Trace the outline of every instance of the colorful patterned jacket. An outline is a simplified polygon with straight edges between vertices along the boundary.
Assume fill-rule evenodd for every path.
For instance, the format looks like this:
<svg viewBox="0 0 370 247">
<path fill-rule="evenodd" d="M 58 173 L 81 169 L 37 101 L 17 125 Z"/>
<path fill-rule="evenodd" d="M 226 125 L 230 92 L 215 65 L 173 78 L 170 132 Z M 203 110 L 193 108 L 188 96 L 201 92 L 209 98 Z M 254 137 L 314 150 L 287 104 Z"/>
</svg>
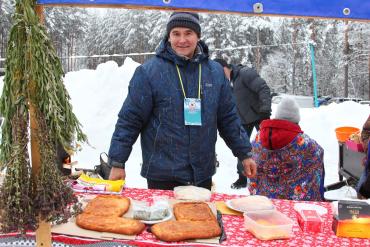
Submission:
<svg viewBox="0 0 370 247">
<path fill-rule="evenodd" d="M 257 171 L 257 177 L 251 180 L 249 187 L 251 194 L 255 194 L 264 195 L 270 198 L 274 198 L 294 200 L 312 200 L 319 201 L 323 199 L 324 187 L 324 178 L 325 174 L 323 160 L 324 150 L 319 144 L 301 131 L 299 125 L 293 123 L 285 120 L 271 119 L 273 120 L 266 120 L 261 123 L 261 128 L 255 139 L 252 143 L 253 151 L 252 149 L 253 157 L 258 166 Z"/>
</svg>

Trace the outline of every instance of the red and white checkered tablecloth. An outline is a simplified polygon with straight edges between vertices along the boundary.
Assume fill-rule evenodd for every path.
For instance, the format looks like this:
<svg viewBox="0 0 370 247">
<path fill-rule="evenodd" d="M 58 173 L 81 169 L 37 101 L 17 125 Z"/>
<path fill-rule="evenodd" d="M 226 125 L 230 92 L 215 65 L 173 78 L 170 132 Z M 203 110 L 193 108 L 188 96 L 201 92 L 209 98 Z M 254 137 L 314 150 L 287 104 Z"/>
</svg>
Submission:
<svg viewBox="0 0 370 247">
<path fill-rule="evenodd" d="M 272 200 L 278 210 L 288 216 L 295 222 L 293 227 L 294 237 L 284 240 L 277 240 L 263 241 L 256 238 L 250 233 L 244 230 L 244 221 L 242 216 L 224 215 L 222 217 L 224 228 L 228 238 L 219 245 L 222 246 L 294 246 L 321 247 L 338 246 L 345 247 L 362 246 L 360 247 L 370 246 L 370 239 L 350 238 L 343 238 L 337 237 L 331 229 L 332 219 L 332 210 L 329 202 L 307 202 L 320 205 L 328 209 L 328 213 L 324 216 L 324 230 L 320 233 L 316 233 L 302 232 L 296 220 L 296 214 L 293 208 L 295 201 L 283 200 Z M 143 231 L 135 240 L 114 240 L 115 243 L 119 243 L 137 246 L 209 246 L 208 244 L 189 242 L 168 243 L 156 239 L 155 236 L 147 231 Z M 153 196 L 162 195 L 173 197 L 173 191 L 154 190 L 131 188 L 125 188 L 122 195 L 138 200 L 150 200 Z M 85 239 L 69 236 L 53 234 L 53 240 L 62 243 L 70 245 L 100 244 L 102 247 L 107 241 L 89 239 Z M 211 201 L 224 201 L 239 197 L 238 195 L 229 195 L 216 193 L 212 195 Z M 7 236 L 2 234 L 2 237 Z"/>
</svg>

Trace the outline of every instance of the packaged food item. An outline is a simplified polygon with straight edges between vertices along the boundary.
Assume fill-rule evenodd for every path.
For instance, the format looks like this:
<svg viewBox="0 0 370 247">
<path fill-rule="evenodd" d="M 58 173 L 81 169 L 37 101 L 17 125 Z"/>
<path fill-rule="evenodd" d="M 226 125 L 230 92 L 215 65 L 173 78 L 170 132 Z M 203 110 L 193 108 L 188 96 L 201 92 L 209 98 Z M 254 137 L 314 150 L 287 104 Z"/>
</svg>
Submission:
<svg viewBox="0 0 370 247">
<path fill-rule="evenodd" d="M 210 190 L 203 188 L 190 185 L 188 186 L 179 186 L 174 188 L 174 193 L 175 199 L 182 200 L 205 201 L 209 201 L 211 198 L 211 194 L 212 194 Z"/>
<path fill-rule="evenodd" d="M 342 220 L 338 219 L 338 216 L 334 216 L 334 218 L 332 224 L 332 228 L 336 236 L 340 237 L 361 238 L 370 238 L 370 217 L 357 218 L 353 219 L 346 219 Z"/>
<path fill-rule="evenodd" d="M 366 201 L 358 201 L 340 200 L 338 203 L 338 219 L 342 220 L 347 219 L 368 218 L 370 218 L 370 204 Z"/>
<path fill-rule="evenodd" d="M 253 234 L 257 238 L 263 240 L 284 239 L 289 238 L 293 236 L 292 229 L 293 225 L 293 221 L 288 217 L 276 210 L 263 210 L 259 211 L 248 212 L 244 213 L 244 219 L 245 229 Z"/>
<path fill-rule="evenodd" d="M 364 149 L 362 144 L 352 140 L 347 140 L 346 143 L 347 148 L 353 151 L 358 152 L 364 152 Z"/>
<path fill-rule="evenodd" d="M 77 180 L 72 183 L 72 189 L 79 192 L 91 191 L 99 193 L 107 193 L 105 194 L 114 193 L 120 193 L 123 188 L 125 181 L 123 180 L 118 180 L 114 181 L 91 177 L 83 173 L 84 174 L 81 174 Z"/>
<path fill-rule="evenodd" d="M 168 197 L 162 196 L 154 196 L 153 199 L 153 203 L 151 207 L 151 211 L 150 220 L 160 220 L 168 216 L 169 214 L 170 207 L 168 201 Z"/>
<path fill-rule="evenodd" d="M 167 197 L 157 196 L 153 198 L 153 202 L 151 206 L 148 202 L 142 201 L 136 201 L 133 206 L 133 218 L 136 219 L 147 221 L 155 221 L 163 219 L 169 216 L 170 214 L 170 208 Z"/>
<path fill-rule="evenodd" d="M 304 231 L 313 232 L 317 233 L 322 231 L 323 224 L 323 220 L 322 219 L 316 210 L 311 210 L 303 209 L 297 211 L 297 216 L 298 222 L 303 232 Z"/>
<path fill-rule="evenodd" d="M 333 221 L 332 228 L 336 235 L 340 237 L 370 238 L 370 207 L 369 200 L 365 201 L 356 200 L 351 201 L 342 200 L 338 202 L 338 209 L 333 211 L 335 212 Z"/>
<path fill-rule="evenodd" d="M 134 219 L 143 220 L 149 220 L 150 218 L 150 207 L 148 203 L 144 201 L 136 201 L 133 206 L 133 217 Z"/>
</svg>

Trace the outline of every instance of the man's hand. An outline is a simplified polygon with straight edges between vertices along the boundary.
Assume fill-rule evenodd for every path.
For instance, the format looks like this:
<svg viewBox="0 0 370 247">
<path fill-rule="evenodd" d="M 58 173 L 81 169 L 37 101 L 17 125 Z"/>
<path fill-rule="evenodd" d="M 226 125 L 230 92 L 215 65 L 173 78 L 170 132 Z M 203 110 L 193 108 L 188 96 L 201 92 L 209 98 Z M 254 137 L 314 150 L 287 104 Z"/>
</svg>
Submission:
<svg viewBox="0 0 370 247">
<path fill-rule="evenodd" d="M 125 171 L 125 169 L 114 167 L 112 167 L 110 172 L 109 179 L 110 180 L 124 180 L 126 176 Z"/>
<path fill-rule="evenodd" d="M 252 158 L 246 158 L 248 159 L 244 159 L 242 162 L 244 170 L 244 175 L 249 178 L 254 178 L 256 176 L 257 172 L 257 166 L 255 162 Z"/>
</svg>

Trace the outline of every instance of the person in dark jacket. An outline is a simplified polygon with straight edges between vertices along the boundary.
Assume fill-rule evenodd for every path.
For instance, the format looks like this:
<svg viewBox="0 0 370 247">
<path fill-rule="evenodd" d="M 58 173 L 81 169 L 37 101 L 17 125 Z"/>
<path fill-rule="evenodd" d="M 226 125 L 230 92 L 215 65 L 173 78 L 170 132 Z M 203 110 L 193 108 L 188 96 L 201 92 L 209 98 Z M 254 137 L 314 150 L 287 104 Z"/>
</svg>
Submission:
<svg viewBox="0 0 370 247">
<path fill-rule="evenodd" d="M 369 115 L 363 126 L 362 130 L 361 131 L 361 142 L 363 146 L 364 151 L 367 155 L 366 154 L 366 158 L 364 161 L 364 169 L 363 173 L 362 173 L 357 186 L 356 189 L 358 193 L 358 197 L 361 198 L 370 198 L 370 115 Z"/>
<path fill-rule="evenodd" d="M 270 118 L 271 112 L 271 102 L 270 89 L 265 80 L 260 77 L 254 69 L 241 65 L 230 65 L 223 59 L 218 58 L 214 60 L 223 66 L 226 77 L 230 80 L 236 100 L 238 114 L 241 119 L 242 125 L 250 138 L 254 127 L 258 132 L 261 121 Z M 239 176 L 237 180 L 230 187 L 237 189 L 246 187 L 248 179 L 243 174 L 243 167 L 240 160 L 238 160 L 237 168 Z"/>
<path fill-rule="evenodd" d="M 362 184 L 360 184 L 358 192 L 359 196 L 357 197 L 362 198 L 366 198 L 366 199 L 370 198 L 370 143 L 368 140 L 367 150 L 367 154 L 365 164 L 365 168 L 364 170 L 365 174 L 365 178 Z"/>
<path fill-rule="evenodd" d="M 128 94 L 119 113 L 108 154 L 109 158 L 108 163 L 112 168 L 109 179 L 114 180 L 126 178 L 125 164 L 140 133 L 143 163 L 140 174 L 147 179 L 148 189 L 166 189 L 171 190 L 178 185 L 193 185 L 211 189 L 212 177 L 216 172 L 215 159 L 215 145 L 217 138 L 217 129 L 235 156 L 243 161 L 245 175 L 252 177 L 256 175 L 256 164 L 251 158 L 251 146 L 246 132 L 242 128 L 230 86 L 224 74 L 221 66 L 208 58 L 208 48 L 202 40 L 198 13 L 176 12 L 169 17 L 165 36 L 156 52 L 155 56 L 137 68 L 130 82 Z"/>
<path fill-rule="evenodd" d="M 325 171 L 324 168 L 324 150 L 318 143 L 302 131 L 299 125 L 300 118 L 299 107 L 295 100 L 291 98 L 283 98 L 277 108 L 275 119 L 263 120 L 260 126 L 260 130 L 252 144 L 253 157 L 258 165 L 258 172 L 256 177 L 251 179 L 248 188 L 252 194 L 263 195 L 272 198 L 295 200 L 320 201 L 323 200 Z"/>
</svg>

